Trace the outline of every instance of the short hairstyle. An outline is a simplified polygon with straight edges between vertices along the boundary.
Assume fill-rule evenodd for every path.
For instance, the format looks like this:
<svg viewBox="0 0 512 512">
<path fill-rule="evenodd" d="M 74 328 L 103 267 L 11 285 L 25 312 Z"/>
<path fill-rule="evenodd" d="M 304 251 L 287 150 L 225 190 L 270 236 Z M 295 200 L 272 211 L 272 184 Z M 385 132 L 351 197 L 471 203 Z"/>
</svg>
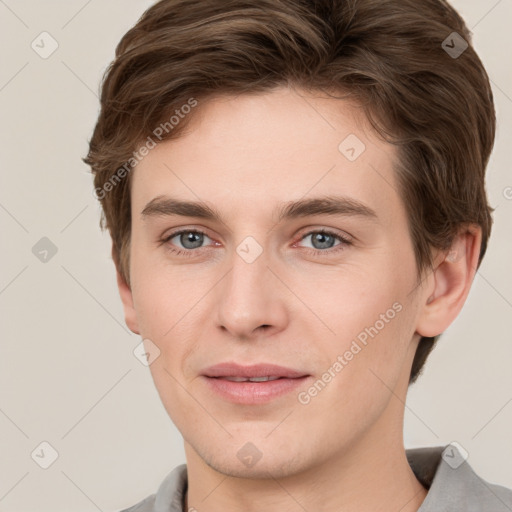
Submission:
<svg viewBox="0 0 512 512">
<path fill-rule="evenodd" d="M 200 0 L 161 0 L 148 9 L 117 45 L 115 58 L 104 75 L 101 93 L 101 109 L 84 162 L 91 166 L 96 192 L 103 210 L 101 226 L 108 228 L 113 242 L 113 258 L 122 277 L 129 285 L 129 254 L 131 223 L 130 196 L 131 170 L 154 143 L 178 137 L 203 102 L 216 96 L 269 92 L 279 86 L 298 87 L 306 91 L 342 94 L 360 107 L 378 136 L 397 147 L 396 175 L 400 194 L 406 209 L 419 277 L 433 266 L 432 249 L 448 250 L 456 235 L 469 224 L 478 224 L 483 231 L 478 267 L 486 251 L 492 219 L 485 188 L 485 171 L 494 141 L 496 120 L 492 92 L 486 72 L 471 43 L 471 33 L 457 12 L 445 0 Z M 413 361 L 409 383 L 414 383 L 439 336 L 421 338 Z"/>
</svg>

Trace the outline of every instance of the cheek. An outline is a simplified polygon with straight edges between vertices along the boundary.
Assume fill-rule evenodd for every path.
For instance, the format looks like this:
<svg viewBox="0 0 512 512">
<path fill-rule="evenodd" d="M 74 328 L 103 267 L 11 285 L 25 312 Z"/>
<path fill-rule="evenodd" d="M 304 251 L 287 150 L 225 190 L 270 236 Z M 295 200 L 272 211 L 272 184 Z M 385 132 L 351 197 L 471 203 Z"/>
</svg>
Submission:
<svg viewBox="0 0 512 512">
<path fill-rule="evenodd" d="M 413 332 L 414 310 L 409 304 L 410 278 L 407 271 L 398 273 L 397 265 L 393 266 L 395 274 L 384 272 L 387 261 L 378 268 L 348 269 L 327 280 L 320 281 L 313 291 L 305 286 L 298 293 L 329 329 L 324 329 L 319 321 L 315 322 L 317 329 L 316 339 L 312 321 L 305 326 L 310 338 L 317 340 L 318 350 L 322 350 L 322 361 L 327 381 L 332 373 L 336 376 L 324 387 L 331 389 L 323 397 L 328 401 L 346 400 L 345 407 L 370 407 L 377 395 L 384 397 L 389 395 L 386 385 L 393 388 L 401 374 Z M 322 336 L 318 336 L 318 328 L 323 332 Z M 357 402 L 352 401 L 355 396 L 359 397 Z"/>
<path fill-rule="evenodd" d="M 156 389 L 163 405 L 170 418 L 184 437 L 189 434 L 195 429 L 194 425 L 201 425 L 200 430 L 205 424 L 212 432 L 217 426 L 209 423 L 209 417 L 200 406 L 198 401 L 194 399 L 194 393 L 185 389 L 182 375 L 169 361 L 170 355 L 164 351 L 159 358 L 154 361 L 150 366 L 151 375 Z M 171 357 L 179 357 L 179 355 L 175 356 L 173 351 Z"/>
<path fill-rule="evenodd" d="M 133 298 L 137 316 L 141 336 L 148 338 L 154 341 L 161 339 L 173 326 L 173 317 L 169 315 L 169 310 L 173 310 L 173 294 L 166 292 L 166 286 L 162 281 L 156 282 L 144 279 L 144 283 L 141 287 L 139 279 L 143 280 L 142 276 L 138 276 L 132 286 Z"/>
<path fill-rule="evenodd" d="M 403 276 L 390 273 L 380 261 L 372 265 L 358 266 L 344 266 L 302 277 L 292 284 L 294 290 L 315 316 L 329 328 L 331 343 L 337 345 L 349 342 L 361 333 L 364 339 L 364 330 L 377 324 L 377 331 L 389 330 L 390 324 L 397 324 L 396 320 L 400 316 L 407 287 Z M 320 321 L 314 324 L 321 327 Z"/>
<path fill-rule="evenodd" d="M 302 412 L 307 417 L 311 431 L 327 429 L 327 436 L 342 439 L 350 439 L 356 432 L 361 435 L 374 424 L 389 404 L 393 407 L 401 407 L 401 402 L 393 398 L 393 393 L 402 374 L 407 353 L 407 342 L 409 338 L 407 312 L 394 302 L 396 308 L 379 307 L 380 303 L 367 304 L 367 316 L 360 312 L 358 317 L 346 317 L 346 321 L 342 323 L 343 314 L 337 324 L 338 334 L 325 349 L 329 354 L 324 365 L 324 373 L 320 374 L 311 387 L 304 389 L 299 401 Z M 385 316 L 386 322 L 380 318 L 381 311 Z"/>
<path fill-rule="evenodd" d="M 180 319 L 185 319 L 204 291 L 204 283 L 184 266 L 171 266 L 160 256 L 161 250 L 151 250 L 143 246 L 143 242 L 138 244 L 134 241 L 131 257 L 131 278 L 133 299 L 141 334 L 144 337 L 157 340 L 164 340 L 171 336 L 177 325 L 181 323 Z M 155 254 L 160 255 L 155 259 Z"/>
</svg>

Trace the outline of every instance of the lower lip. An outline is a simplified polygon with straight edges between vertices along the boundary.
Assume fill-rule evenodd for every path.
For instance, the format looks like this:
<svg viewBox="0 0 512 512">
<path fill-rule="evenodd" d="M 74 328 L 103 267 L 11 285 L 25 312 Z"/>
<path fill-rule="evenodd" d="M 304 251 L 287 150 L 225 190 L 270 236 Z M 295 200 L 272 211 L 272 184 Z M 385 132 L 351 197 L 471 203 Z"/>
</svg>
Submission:
<svg viewBox="0 0 512 512">
<path fill-rule="evenodd" d="M 262 404 L 291 392 L 301 386 L 310 376 L 306 376 L 297 378 L 282 378 L 270 381 L 256 382 L 244 381 L 246 382 L 237 382 L 231 381 L 221 378 L 216 378 L 203 376 L 206 381 L 208 386 L 216 393 L 225 399 L 231 402 L 241 404 Z"/>
</svg>

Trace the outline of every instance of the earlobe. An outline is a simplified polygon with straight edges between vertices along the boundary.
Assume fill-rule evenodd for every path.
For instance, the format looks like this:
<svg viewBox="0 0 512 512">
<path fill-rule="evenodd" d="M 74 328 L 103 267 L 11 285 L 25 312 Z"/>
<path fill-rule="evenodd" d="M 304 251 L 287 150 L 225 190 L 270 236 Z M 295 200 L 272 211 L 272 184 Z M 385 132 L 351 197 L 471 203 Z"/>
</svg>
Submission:
<svg viewBox="0 0 512 512">
<path fill-rule="evenodd" d="M 118 288 L 124 311 L 126 324 L 132 332 L 138 335 L 140 334 L 138 324 L 136 310 L 135 310 L 131 288 L 126 282 L 119 271 L 117 260 L 114 253 L 114 248 L 112 248 L 112 254 L 116 269 L 116 276 Z"/>
<path fill-rule="evenodd" d="M 481 227 L 472 225 L 456 237 L 449 251 L 440 254 L 441 258 L 437 262 L 430 276 L 426 279 L 425 296 L 416 330 L 421 336 L 430 337 L 436 336 L 444 332 L 455 319 L 462 308 L 467 297 L 477 269 L 481 242 Z"/>
<path fill-rule="evenodd" d="M 119 293 L 123 304 L 125 319 L 126 324 L 131 331 L 136 334 L 140 335 L 138 324 L 136 312 L 134 307 L 133 300 L 132 292 L 128 284 L 124 280 L 118 270 L 116 270 L 117 277 L 117 281 Z"/>
</svg>

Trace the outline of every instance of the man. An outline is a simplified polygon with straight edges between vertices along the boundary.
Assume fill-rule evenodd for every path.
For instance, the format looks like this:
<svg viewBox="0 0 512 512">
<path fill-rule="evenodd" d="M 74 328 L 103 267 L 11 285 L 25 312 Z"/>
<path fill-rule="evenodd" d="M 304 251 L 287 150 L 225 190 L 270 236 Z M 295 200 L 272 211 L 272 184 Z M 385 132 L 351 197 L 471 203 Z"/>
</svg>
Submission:
<svg viewBox="0 0 512 512">
<path fill-rule="evenodd" d="M 449 5 L 439 0 L 301 0 L 216 1 L 163 0 L 151 7 L 121 41 L 103 85 L 102 108 L 86 160 L 95 175 L 95 186 L 113 242 L 112 252 L 128 327 L 142 337 L 152 376 L 166 410 L 184 437 L 187 464 L 174 469 L 154 494 L 128 511 L 225 511 L 247 510 L 370 511 L 512 510 L 512 491 L 480 479 L 466 462 L 463 448 L 454 446 L 404 451 L 403 418 L 407 388 L 418 376 L 435 341 L 459 314 L 486 249 L 492 222 L 483 179 L 496 132 L 492 90 L 463 21 Z"/>
</svg>

